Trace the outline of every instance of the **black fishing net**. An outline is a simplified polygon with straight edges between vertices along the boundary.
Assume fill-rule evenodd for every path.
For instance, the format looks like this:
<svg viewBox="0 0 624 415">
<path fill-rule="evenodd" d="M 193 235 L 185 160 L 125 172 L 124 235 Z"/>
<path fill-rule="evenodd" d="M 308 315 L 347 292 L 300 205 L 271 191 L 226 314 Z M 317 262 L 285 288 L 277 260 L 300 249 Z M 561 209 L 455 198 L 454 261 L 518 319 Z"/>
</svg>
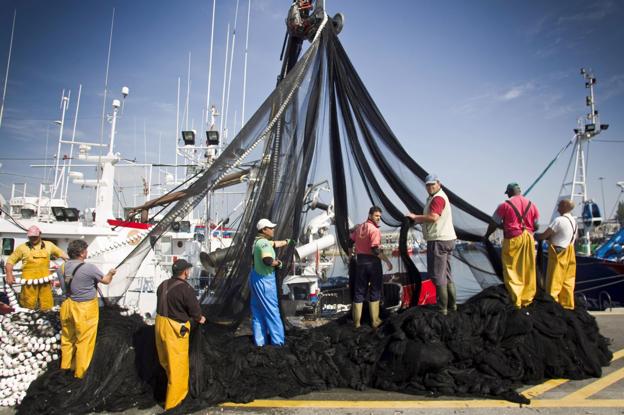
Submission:
<svg viewBox="0 0 624 415">
<path fill-rule="evenodd" d="M 236 227 L 232 244 L 223 255 L 215 270 L 214 284 L 202 299 L 209 319 L 235 325 L 247 315 L 248 292 L 247 279 L 251 264 L 251 248 L 255 234 L 255 222 L 266 216 L 278 224 L 276 238 L 302 238 L 303 224 L 310 218 L 310 212 L 304 213 L 305 194 L 309 184 L 326 180 L 332 190 L 335 213 L 335 234 L 342 255 L 347 251 L 349 228 L 365 218 L 369 207 L 374 204 L 383 207 L 383 220 L 388 226 L 409 228 L 412 240 L 423 240 L 419 230 L 415 230 L 404 220 L 406 212 L 422 213 L 427 195 L 424 184 L 427 172 L 406 152 L 385 121 L 351 63 L 331 24 L 321 26 L 310 47 L 217 160 L 192 184 L 184 191 L 186 196 L 175 205 L 121 264 L 113 284 L 124 284 L 116 289 L 122 293 L 129 288 L 143 260 L 153 245 L 175 220 L 180 220 L 202 201 L 225 177 L 244 162 L 255 160 L 255 171 L 248 183 L 242 216 Z M 499 283 L 495 255 L 488 241 L 482 239 L 491 218 L 445 187 L 450 201 L 458 238 L 469 243 L 458 246 L 452 264 L 460 293 L 469 293 L 462 300 L 488 286 Z M 417 299 L 421 278 L 407 251 L 407 237 L 399 247 L 410 277 L 416 285 L 414 295 Z M 291 247 L 280 254 L 286 265 L 278 276 L 280 282 L 291 269 L 292 253 Z M 461 281 L 470 282 L 464 291 Z"/>
<path fill-rule="evenodd" d="M 427 196 L 423 182 L 427 172 L 405 151 L 381 115 L 330 25 L 323 25 L 307 51 L 221 155 L 194 183 L 184 190 L 187 196 L 176 203 L 120 266 L 115 280 L 121 292 L 127 290 L 147 253 L 173 221 L 182 219 L 225 177 L 246 160 L 258 160 L 247 189 L 242 216 L 232 243 L 216 270 L 213 289 L 202 298 L 206 317 L 215 324 L 191 331 L 191 384 L 189 397 L 175 412 L 183 413 L 225 401 L 244 402 L 258 398 L 294 395 L 337 387 L 360 389 L 368 387 L 426 395 L 460 395 L 497 397 L 523 403 L 528 400 L 514 391 L 515 387 L 553 377 L 580 378 L 599 375 L 612 356 L 593 319 L 582 306 L 567 312 L 540 291 L 533 305 L 522 311 L 515 310 L 501 285 L 494 286 L 501 264 L 492 246 L 482 238 L 491 218 L 447 189 L 459 240 L 452 266 L 457 280 L 463 272 L 476 282 L 475 296 L 446 318 L 430 308 L 413 308 L 387 319 L 380 330 L 352 329 L 352 322 L 338 321 L 307 331 L 290 328 L 284 348 L 255 348 L 248 336 L 235 337 L 230 329 L 247 316 L 248 278 L 256 220 L 266 216 L 278 224 L 277 238 L 302 236 L 302 225 L 311 213 L 303 208 L 307 185 L 327 178 L 333 193 L 336 238 L 343 253 L 347 248 L 350 225 L 365 218 L 371 204 L 382 206 L 386 225 L 401 228 L 400 251 L 418 295 L 421 277 L 408 252 L 408 236 L 415 231 L 404 217 L 407 211 L 421 213 Z M 50 370 L 31 385 L 18 413 L 79 413 L 149 406 L 163 399 L 166 380 L 156 358 L 153 329 L 136 318 L 124 318 L 109 308 L 102 310 L 95 357 L 84 381 L 77 381 L 59 370 Z M 281 255 L 287 265 L 279 276 L 280 280 L 291 267 L 292 250 Z"/>
<path fill-rule="evenodd" d="M 514 390 L 523 384 L 533 384 L 549 378 L 581 379 L 601 376 L 603 366 L 608 365 L 612 357 L 607 339 L 600 335 L 595 319 L 581 305 L 575 310 L 565 310 L 540 289 L 533 305 L 521 311 L 514 309 L 504 287 L 500 285 L 485 290 L 461 306 L 458 312 L 443 316 L 433 308 L 415 307 L 397 315 L 387 316 L 382 327 L 377 332 L 366 326 L 355 330 L 350 321 L 340 320 L 310 330 L 290 329 L 284 347 L 254 347 L 249 336 L 236 336 L 216 325 L 192 328 L 189 397 L 170 413 L 187 413 L 223 402 L 247 402 L 257 399 L 281 396 L 286 398 L 311 392 L 337 388 L 365 389 L 369 387 L 417 395 L 434 396 L 446 395 L 497 398 L 519 403 L 529 403 L 528 399 Z M 102 309 L 94 358 L 83 380 L 75 380 L 69 372 L 52 368 L 31 384 L 26 397 L 18 409 L 18 414 L 78 414 L 99 411 L 119 411 L 135 407 L 150 407 L 164 401 L 166 377 L 158 362 L 154 340 L 154 327 L 145 325 L 138 317 L 123 317 L 112 307 Z"/>
</svg>

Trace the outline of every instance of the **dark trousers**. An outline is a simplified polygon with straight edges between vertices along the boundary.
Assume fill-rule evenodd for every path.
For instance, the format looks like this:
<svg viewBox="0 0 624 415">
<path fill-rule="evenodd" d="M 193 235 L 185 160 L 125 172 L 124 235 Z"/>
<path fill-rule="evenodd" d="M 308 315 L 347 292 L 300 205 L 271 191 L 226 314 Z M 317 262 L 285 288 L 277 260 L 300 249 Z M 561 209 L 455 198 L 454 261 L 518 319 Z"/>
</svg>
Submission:
<svg viewBox="0 0 624 415">
<path fill-rule="evenodd" d="M 369 301 L 379 301 L 381 297 L 381 293 L 383 280 L 383 271 L 381 261 L 378 257 L 372 255 L 358 254 L 357 259 L 356 273 L 355 273 L 353 302 L 358 303 L 363 303 L 366 299 L 368 290 L 370 285 L 370 294 Z"/>
<path fill-rule="evenodd" d="M 453 279 L 451 275 L 451 259 L 455 244 L 455 240 L 451 240 L 447 241 L 427 241 L 427 271 L 429 276 L 434 282 L 436 286 L 446 286 L 448 282 L 453 282 Z"/>
</svg>

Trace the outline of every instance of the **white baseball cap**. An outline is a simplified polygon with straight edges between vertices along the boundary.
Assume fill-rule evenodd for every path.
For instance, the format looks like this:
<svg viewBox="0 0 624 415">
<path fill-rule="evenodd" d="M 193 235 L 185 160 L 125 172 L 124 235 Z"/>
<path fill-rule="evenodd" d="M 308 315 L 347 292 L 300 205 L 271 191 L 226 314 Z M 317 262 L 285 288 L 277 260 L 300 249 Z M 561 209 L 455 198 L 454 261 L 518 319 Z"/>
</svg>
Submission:
<svg viewBox="0 0 624 415">
<path fill-rule="evenodd" d="M 258 231 L 259 231 L 265 228 L 274 228 L 278 225 L 274 223 L 273 223 L 269 220 L 265 218 L 263 218 L 258 221 L 256 226 Z"/>
<path fill-rule="evenodd" d="M 431 173 L 433 174 L 428 174 L 425 179 L 425 184 L 433 184 L 437 182 L 439 182 L 439 178 L 437 174 Z"/>
</svg>

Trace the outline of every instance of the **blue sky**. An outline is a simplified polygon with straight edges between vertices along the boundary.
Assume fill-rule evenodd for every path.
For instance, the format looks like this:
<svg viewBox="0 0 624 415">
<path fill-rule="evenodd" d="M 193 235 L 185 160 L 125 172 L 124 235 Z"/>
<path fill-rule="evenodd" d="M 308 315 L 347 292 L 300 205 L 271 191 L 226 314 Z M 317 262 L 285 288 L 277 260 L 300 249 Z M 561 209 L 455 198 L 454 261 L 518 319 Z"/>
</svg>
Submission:
<svg viewBox="0 0 624 415">
<path fill-rule="evenodd" d="M 620 193 L 615 183 L 623 180 L 624 130 L 624 25 L 624 4 L 616 1 L 418 1 L 326 0 L 330 14 L 341 11 L 347 17 L 340 39 L 389 124 L 415 160 L 428 170 L 437 172 L 445 183 L 470 202 L 490 213 L 502 199 L 506 182 L 517 181 L 526 188 L 571 137 L 578 118 L 586 113 L 584 82 L 578 71 L 582 67 L 592 68 L 598 80 L 596 92 L 601 121 L 611 125 L 590 147 L 588 170 L 590 196 L 602 207 L 601 176 L 608 214 Z M 212 1 L 83 1 L 3 0 L 0 4 L 0 72 L 4 80 L 13 11 L 18 11 L 3 123 L 0 129 L 0 193 L 8 198 L 12 181 L 38 182 L 44 171 L 29 166 L 55 154 L 58 127 L 52 122 L 60 118 L 59 103 L 62 89 L 73 91 L 64 137 L 70 138 L 79 83 L 83 86 L 76 139 L 99 142 L 105 67 L 112 11 L 116 13 L 108 88 L 115 96 L 124 84 L 131 88 L 118 129 L 117 148 L 128 159 L 159 161 L 174 162 L 177 81 L 181 77 L 183 103 L 186 91 L 188 52 L 192 53 L 190 121 L 198 129 L 206 97 Z M 252 0 L 246 115 L 247 119 L 273 89 L 280 66 L 279 55 L 285 31 L 284 20 L 290 0 Z M 235 0 L 217 0 L 211 103 L 221 104 L 226 26 L 234 21 Z M 229 119 L 240 124 L 243 47 L 248 0 L 241 0 L 238 22 Z M 570 154 L 569 150 L 530 194 L 546 218 L 554 206 Z"/>
</svg>

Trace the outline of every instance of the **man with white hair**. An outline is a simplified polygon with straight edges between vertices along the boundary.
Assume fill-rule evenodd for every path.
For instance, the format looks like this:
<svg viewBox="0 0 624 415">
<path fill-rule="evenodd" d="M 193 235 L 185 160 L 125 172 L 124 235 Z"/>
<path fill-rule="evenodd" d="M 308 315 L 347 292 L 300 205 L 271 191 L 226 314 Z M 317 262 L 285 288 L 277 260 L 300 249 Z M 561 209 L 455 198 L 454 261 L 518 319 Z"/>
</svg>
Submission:
<svg viewBox="0 0 624 415">
<path fill-rule="evenodd" d="M 52 242 L 42 240 L 41 235 L 41 231 L 38 227 L 33 225 L 27 231 L 27 236 L 29 241 L 22 244 L 17 247 L 7 260 L 6 269 L 6 282 L 10 285 L 16 282 L 13 273 L 14 265 L 21 261 L 22 263 L 22 280 L 33 280 L 32 284 L 23 284 L 21 288 L 19 300 L 21 307 L 35 310 L 38 307 L 42 312 L 51 309 L 54 305 L 51 287 L 49 281 L 40 282 L 42 278 L 50 276 L 50 257 L 58 257 L 68 260 L 68 256 Z"/>
<path fill-rule="evenodd" d="M 537 240 L 548 240 L 549 244 L 546 290 L 553 298 L 565 308 L 570 309 L 574 309 L 574 294 L 576 271 L 576 257 L 574 245 L 577 228 L 577 224 L 575 218 L 570 214 L 575 205 L 573 201 L 568 199 L 563 199 L 559 201 L 557 209 L 560 216 L 554 219 L 547 229 L 543 232 L 534 234 Z"/>
<path fill-rule="evenodd" d="M 276 224 L 267 219 L 261 219 L 255 224 L 258 232 L 253 247 L 253 264 L 249 279 L 250 289 L 250 305 L 252 317 L 252 329 L 254 343 L 258 346 L 263 346 L 269 343 L 279 346 L 283 345 L 285 340 L 284 329 L 279 310 L 277 286 L 275 270 L 282 268 L 282 263 L 276 256 L 275 249 L 288 245 L 294 245 L 294 241 L 289 239 L 277 241 L 273 240 Z"/>
</svg>

